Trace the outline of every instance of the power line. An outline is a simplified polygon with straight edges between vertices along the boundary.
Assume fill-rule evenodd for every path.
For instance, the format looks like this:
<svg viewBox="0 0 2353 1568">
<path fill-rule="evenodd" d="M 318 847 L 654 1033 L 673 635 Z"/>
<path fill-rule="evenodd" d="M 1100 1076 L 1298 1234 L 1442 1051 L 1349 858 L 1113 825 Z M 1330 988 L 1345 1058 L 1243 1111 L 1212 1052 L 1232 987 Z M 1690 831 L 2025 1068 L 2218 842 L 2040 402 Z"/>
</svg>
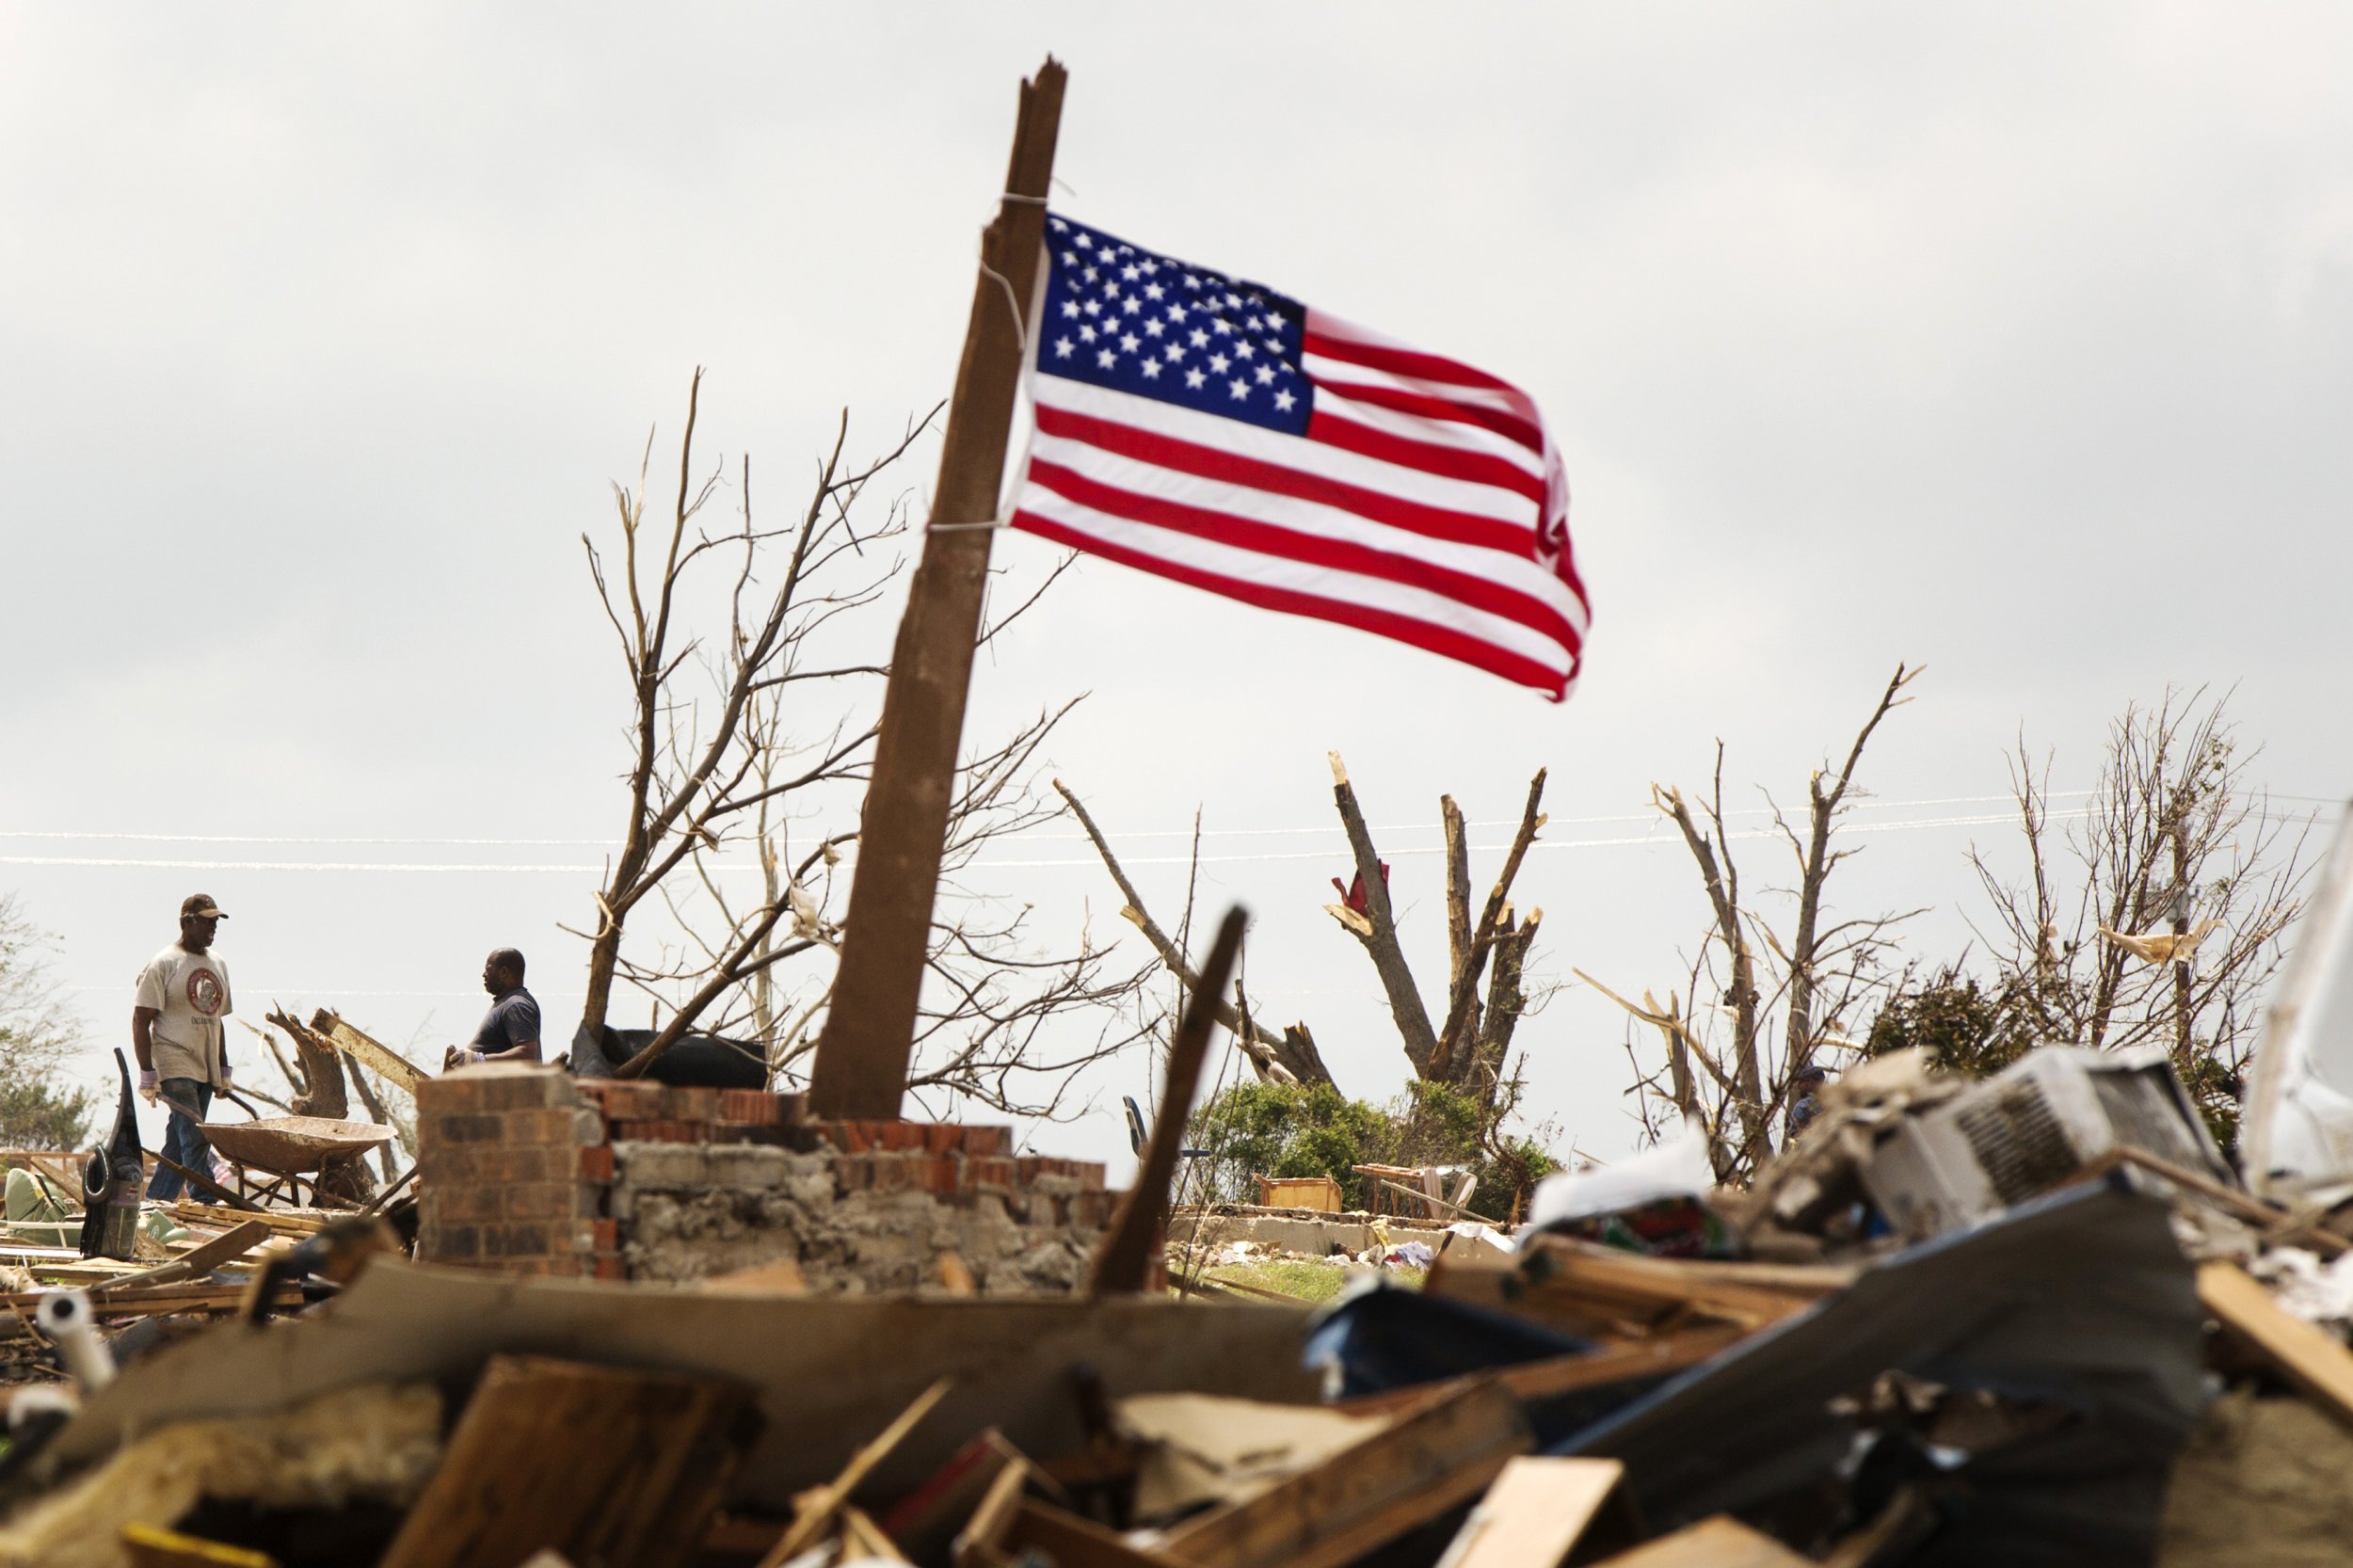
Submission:
<svg viewBox="0 0 2353 1568">
<path fill-rule="evenodd" d="M 0 829 L 0 840 L 270 845 L 275 846 L 474 847 L 610 847 L 610 838 L 386 837 L 282 836 L 169 834 L 110 830 Z M 1852 808 L 1884 810 L 2013 801 L 2014 795 L 1998 794 L 1887 801 L 1865 798 L 1851 803 Z M 1344 831 L 1337 823 L 1307 826 L 1201 829 L 1201 838 L 1338 835 Z M 1551 825 L 1591 825 L 1658 820 L 1655 811 L 1550 818 Z M 1192 838 L 1193 828 L 1122 831 L 1112 836 L 1121 841 L 1159 838 Z M 1084 833 L 1025 833 L 1031 841 L 1086 841 Z M 1373 825 L 1375 833 L 1408 833 L 1427 830 L 1428 823 Z M 1514 827 L 1518 818 L 1467 821 L 1466 828 Z M 1769 816 L 1772 807 L 1737 807 L 1725 814 L 1729 817 Z M 2046 798 L 2069 798 L 2090 794 L 2090 791 L 2050 792 Z"/>
</svg>

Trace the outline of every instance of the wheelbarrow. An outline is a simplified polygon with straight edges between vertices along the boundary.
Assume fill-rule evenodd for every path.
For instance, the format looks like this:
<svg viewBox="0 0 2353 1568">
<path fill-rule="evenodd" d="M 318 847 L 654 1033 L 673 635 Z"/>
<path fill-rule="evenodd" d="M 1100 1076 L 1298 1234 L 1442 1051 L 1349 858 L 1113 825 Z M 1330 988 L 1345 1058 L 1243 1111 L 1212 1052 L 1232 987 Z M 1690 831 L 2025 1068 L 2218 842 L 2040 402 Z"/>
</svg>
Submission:
<svg viewBox="0 0 2353 1568">
<path fill-rule="evenodd" d="M 206 1124 L 177 1101 L 164 1096 L 166 1104 L 200 1124 L 209 1144 L 232 1168 L 239 1195 L 249 1198 L 281 1196 L 296 1207 L 305 1207 L 301 1192 L 301 1177 L 311 1177 L 311 1207 L 317 1207 L 319 1174 L 334 1160 L 360 1155 L 392 1140 L 393 1130 L 378 1124 L 301 1116 L 261 1117 L 243 1097 L 224 1089 L 222 1093 L 253 1118 L 246 1123 Z"/>
</svg>

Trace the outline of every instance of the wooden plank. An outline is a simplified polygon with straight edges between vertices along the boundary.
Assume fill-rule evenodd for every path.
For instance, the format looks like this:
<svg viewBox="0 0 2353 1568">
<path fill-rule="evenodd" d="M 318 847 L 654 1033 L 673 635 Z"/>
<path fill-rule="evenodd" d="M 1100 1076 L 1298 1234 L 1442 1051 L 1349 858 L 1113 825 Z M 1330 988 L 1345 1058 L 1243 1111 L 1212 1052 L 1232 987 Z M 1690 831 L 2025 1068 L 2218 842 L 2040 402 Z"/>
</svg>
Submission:
<svg viewBox="0 0 2353 1568">
<path fill-rule="evenodd" d="M 430 1075 L 328 1010 L 321 1008 L 313 1016 L 311 1027 L 343 1052 L 381 1078 L 413 1096 L 421 1084 L 429 1080 Z"/>
<path fill-rule="evenodd" d="M 1813 1568 L 1811 1560 L 1726 1515 L 1717 1515 L 1609 1559 L 1595 1568 Z"/>
<path fill-rule="evenodd" d="M 1022 90 L 1014 145 L 998 216 L 984 232 L 963 353 L 946 425 L 932 513 L 894 646 L 861 820 L 858 854 L 830 1007 L 810 1075 L 809 1106 L 819 1118 L 888 1119 L 901 1114 L 988 568 L 994 520 L 1022 368 L 1023 320 L 1032 309 L 1065 78 L 1064 67 L 1050 57 Z"/>
<path fill-rule="evenodd" d="M 942 1379 L 934 1383 L 875 1437 L 865 1444 L 832 1480 L 796 1499 L 794 1520 L 761 1560 L 761 1568 L 778 1568 L 820 1542 L 828 1532 L 852 1494 L 945 1397 L 952 1385 L 952 1380 Z"/>
<path fill-rule="evenodd" d="M 570 1560 L 627 1568 L 672 1568 L 690 1560 L 745 1448 L 751 1390 L 731 1382 L 646 1373 L 538 1357 L 493 1356 L 452 1432 L 445 1455 L 381 1561 L 381 1568 L 512 1568 L 537 1551 L 553 1548 Z"/>
<path fill-rule="evenodd" d="M 2201 1304 L 2235 1336 L 2254 1348 L 2288 1382 L 2343 1423 L 2353 1426 L 2353 1352 L 2332 1336 L 2280 1307 L 2260 1284 L 2233 1263 L 2213 1261 L 2199 1268 L 2198 1288 Z"/>
<path fill-rule="evenodd" d="M 1434 1395 L 1387 1426 L 1251 1498 L 1180 1525 L 1165 1539 L 1166 1554 L 1202 1568 L 1337 1568 L 1479 1496 L 1512 1457 L 1527 1452 L 1532 1441 L 1516 1401 L 1500 1384 L 1489 1380 Z"/>
<path fill-rule="evenodd" d="M 1523 1456 L 1511 1460 L 1468 1516 L 1441 1560 L 1440 1568 L 1559 1568 L 1619 1486 L 1625 1467 L 1616 1460 Z"/>
<path fill-rule="evenodd" d="M 111 1295 L 114 1291 L 157 1285 L 209 1272 L 244 1256 L 272 1238 L 274 1232 L 265 1222 L 248 1219 L 222 1234 L 200 1242 L 168 1263 L 117 1279 L 99 1292 L 93 1292 L 94 1299 Z"/>
</svg>

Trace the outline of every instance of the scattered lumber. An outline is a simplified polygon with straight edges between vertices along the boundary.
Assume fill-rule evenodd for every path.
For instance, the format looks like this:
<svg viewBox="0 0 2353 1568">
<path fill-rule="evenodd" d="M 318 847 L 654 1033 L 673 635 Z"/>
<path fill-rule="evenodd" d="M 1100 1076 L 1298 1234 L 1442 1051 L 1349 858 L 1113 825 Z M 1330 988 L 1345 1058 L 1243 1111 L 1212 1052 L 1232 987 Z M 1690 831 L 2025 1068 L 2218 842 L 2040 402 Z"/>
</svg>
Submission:
<svg viewBox="0 0 2353 1568">
<path fill-rule="evenodd" d="M 1523 1456 L 1510 1460 L 1458 1531 L 1444 1560 L 1448 1568 L 1559 1568 L 1617 1492 L 1625 1467 L 1615 1460 Z"/>
<path fill-rule="evenodd" d="M 1430 1293 L 1523 1316 L 1580 1337 L 1631 1336 L 1676 1330 L 1699 1319 L 1754 1330 L 1784 1320 L 1852 1283 L 1856 1272 L 1847 1268 L 1680 1260 L 1652 1257 L 1561 1237 L 1535 1237 L 1513 1259 L 1460 1262 L 1440 1258 L 1423 1288 Z"/>
<path fill-rule="evenodd" d="M 1254 1496 L 1180 1525 L 1165 1539 L 1165 1555 L 1203 1568 L 1337 1568 L 1480 1496 L 1510 1459 L 1530 1448 L 1530 1433 L 1516 1399 L 1491 1378 L 1433 1394 L 1374 1433 Z"/>
<path fill-rule="evenodd" d="M 333 1211 L 299 1208 L 272 1208 L 232 1216 L 224 1213 L 219 1207 L 182 1199 L 166 1206 L 164 1211 L 188 1227 L 220 1230 L 249 1218 L 266 1224 L 276 1235 L 301 1240 L 315 1233 L 322 1225 L 337 1216 Z"/>
<path fill-rule="evenodd" d="M 271 1227 L 261 1220 L 247 1220 L 219 1235 L 200 1241 L 169 1262 L 114 1280 L 94 1296 L 111 1297 L 114 1292 L 143 1287 L 151 1287 L 209 1272 L 241 1258 L 274 1236 Z"/>
<path fill-rule="evenodd" d="M 879 1434 L 857 1451 L 834 1480 L 795 1498 L 794 1520 L 761 1560 L 761 1568 L 778 1568 L 824 1538 L 847 1505 L 850 1496 L 950 1391 L 952 1381 L 944 1378 L 933 1384 Z"/>
<path fill-rule="evenodd" d="M 2201 1266 L 2197 1278 L 2200 1300 L 2230 1335 L 2252 1349 L 2285 1380 L 2342 1422 L 2353 1426 L 2353 1353 L 2333 1336 L 2279 1307 L 2262 1285 L 2233 1263 L 2214 1262 Z"/>
<path fill-rule="evenodd" d="M 493 1356 L 450 1436 L 446 1452 L 381 1561 L 381 1568 L 512 1568 L 537 1551 L 552 1548 L 569 1560 L 622 1568 L 671 1568 L 689 1561 L 748 1442 L 752 1392 L 744 1385 L 711 1379 L 639 1372 L 536 1356 Z"/>
<path fill-rule="evenodd" d="M 99 1316 L 104 1319 L 141 1318 L 185 1314 L 226 1314 L 239 1308 L 246 1292 L 246 1287 L 169 1285 L 159 1288 L 109 1292 L 93 1303 Z M 34 1336 L 29 1314 L 45 1293 L 37 1291 L 0 1294 L 0 1308 L 11 1309 L 0 1320 L 0 1341 Z M 272 1293 L 268 1304 L 274 1309 L 298 1309 L 305 1302 L 299 1286 L 290 1282 Z"/>
</svg>

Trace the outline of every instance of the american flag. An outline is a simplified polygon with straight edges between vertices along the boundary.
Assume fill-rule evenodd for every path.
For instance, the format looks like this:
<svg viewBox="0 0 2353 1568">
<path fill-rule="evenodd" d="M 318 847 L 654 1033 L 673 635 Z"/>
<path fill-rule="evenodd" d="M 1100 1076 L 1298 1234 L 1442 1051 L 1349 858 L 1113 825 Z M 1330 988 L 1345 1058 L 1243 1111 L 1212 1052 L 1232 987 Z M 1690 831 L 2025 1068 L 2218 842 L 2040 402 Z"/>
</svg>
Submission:
<svg viewBox="0 0 2353 1568">
<path fill-rule="evenodd" d="M 1048 215 L 1047 291 L 1032 336 L 1034 431 L 1010 525 L 1071 547 L 1267 608 L 1331 620 L 1400 640 L 1565 698 L 1577 677 L 1590 610 L 1568 539 L 1566 478 L 1532 399 L 1499 378 L 1343 322 L 1271 289 L 1139 248 L 1060 215 Z"/>
</svg>

